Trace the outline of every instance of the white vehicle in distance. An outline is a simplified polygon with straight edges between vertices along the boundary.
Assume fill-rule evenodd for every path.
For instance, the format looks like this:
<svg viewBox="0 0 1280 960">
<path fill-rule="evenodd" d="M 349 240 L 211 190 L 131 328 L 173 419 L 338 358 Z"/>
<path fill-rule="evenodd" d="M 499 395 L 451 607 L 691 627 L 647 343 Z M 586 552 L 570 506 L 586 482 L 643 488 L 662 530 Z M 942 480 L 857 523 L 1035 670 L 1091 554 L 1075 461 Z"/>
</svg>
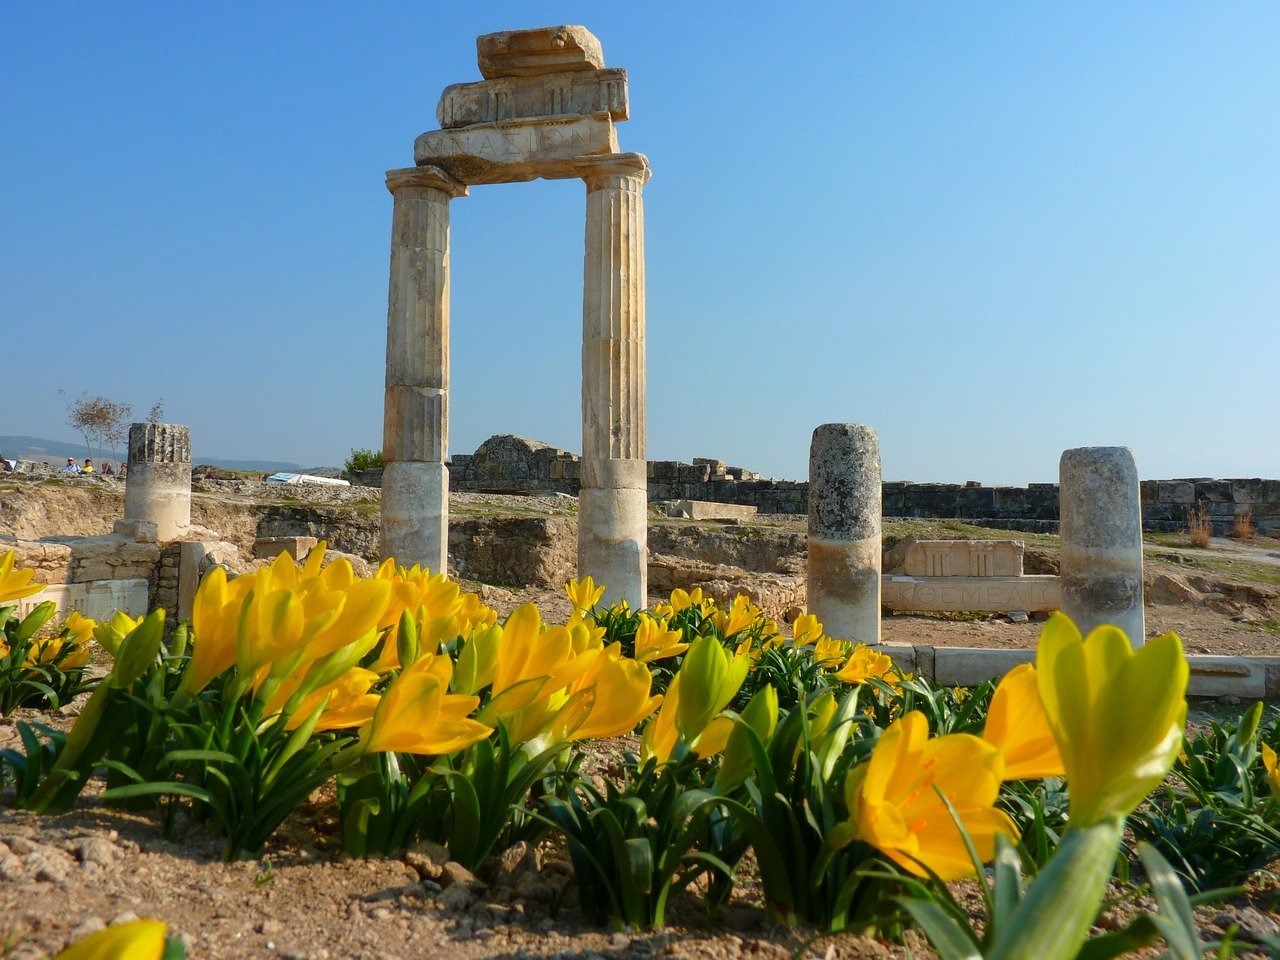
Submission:
<svg viewBox="0 0 1280 960">
<path fill-rule="evenodd" d="M 297 485 L 308 484 L 312 485 L 348 487 L 352 484 L 348 480 L 306 474 L 288 473 L 276 473 L 265 478 L 264 483 L 278 485 Z"/>
</svg>

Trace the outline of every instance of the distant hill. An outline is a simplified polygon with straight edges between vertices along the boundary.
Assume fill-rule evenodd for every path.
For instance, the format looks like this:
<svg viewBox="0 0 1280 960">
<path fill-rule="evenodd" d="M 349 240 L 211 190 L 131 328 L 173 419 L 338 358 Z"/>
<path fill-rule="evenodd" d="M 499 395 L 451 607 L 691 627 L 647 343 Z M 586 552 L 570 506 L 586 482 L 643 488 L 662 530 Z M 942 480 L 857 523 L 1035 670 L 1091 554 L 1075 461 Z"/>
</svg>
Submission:
<svg viewBox="0 0 1280 960">
<path fill-rule="evenodd" d="M 84 443 L 66 442 L 27 436 L 0 436 L 0 454 L 9 459 L 45 460 L 55 464 L 71 457 L 79 461 L 88 456 L 98 459 L 110 458 L 110 451 L 95 450 L 88 455 Z M 247 470 L 269 472 L 305 472 L 306 468 L 297 463 L 265 460 L 248 460 L 195 456 L 195 464 L 208 464 L 231 470 Z M 117 451 L 120 458 L 127 455 L 123 448 Z"/>
</svg>

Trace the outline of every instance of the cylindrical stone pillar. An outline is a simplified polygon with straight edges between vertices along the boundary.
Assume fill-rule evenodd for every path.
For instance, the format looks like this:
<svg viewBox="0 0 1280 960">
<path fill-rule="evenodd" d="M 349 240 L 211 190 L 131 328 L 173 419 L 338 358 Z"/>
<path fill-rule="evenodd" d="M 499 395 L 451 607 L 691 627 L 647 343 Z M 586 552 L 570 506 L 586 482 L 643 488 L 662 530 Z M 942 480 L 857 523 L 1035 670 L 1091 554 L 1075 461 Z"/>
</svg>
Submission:
<svg viewBox="0 0 1280 960">
<path fill-rule="evenodd" d="M 184 535 L 190 526 L 192 466 L 189 428 L 184 425 L 146 422 L 130 424 L 124 510 L 124 521 L 144 521 L 156 524 L 158 541 L 172 541 Z"/>
<path fill-rule="evenodd" d="M 584 277 L 582 368 L 583 452 L 579 501 L 579 576 L 589 575 L 605 586 L 604 604 L 626 600 L 634 610 L 647 605 L 647 508 L 644 232 L 642 190 L 651 173 L 644 156 L 632 154 L 595 158 L 583 174 L 587 189 Z"/>
<path fill-rule="evenodd" d="M 449 302 L 449 201 L 467 194 L 467 188 L 439 169 L 431 166 L 389 171 L 386 183 L 394 198 L 390 271 L 383 448 L 384 468 L 381 487 L 381 551 L 383 558 L 393 557 L 402 565 L 420 564 L 436 572 L 446 571 L 448 527 L 448 469 Z"/>
<path fill-rule="evenodd" d="M 816 427 L 811 442 L 809 482 L 807 606 L 832 637 L 875 645 L 881 641 L 882 500 L 882 469 L 877 435 L 870 427 L 859 424 L 830 423 Z"/>
<path fill-rule="evenodd" d="M 1112 624 L 1124 630 L 1135 648 L 1146 642 L 1143 604 L 1142 533 L 1139 479 L 1133 452 L 1127 447 L 1084 447 L 1066 450 L 1060 460 L 1060 568 L 1063 610 L 1085 634 L 1100 624 Z"/>
</svg>

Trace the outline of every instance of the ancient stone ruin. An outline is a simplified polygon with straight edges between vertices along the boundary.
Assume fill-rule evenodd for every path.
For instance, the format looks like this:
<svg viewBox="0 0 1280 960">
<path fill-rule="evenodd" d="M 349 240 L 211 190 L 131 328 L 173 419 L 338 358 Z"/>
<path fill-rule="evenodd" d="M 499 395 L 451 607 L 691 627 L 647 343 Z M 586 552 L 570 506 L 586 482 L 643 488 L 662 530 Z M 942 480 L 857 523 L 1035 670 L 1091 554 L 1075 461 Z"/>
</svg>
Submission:
<svg viewBox="0 0 1280 960">
<path fill-rule="evenodd" d="M 557 26 L 490 34 L 476 40 L 481 81 L 446 88 L 436 113 L 442 129 L 421 134 L 414 144 L 414 167 L 389 171 L 386 183 L 394 198 L 388 322 L 382 489 L 382 551 L 405 564 L 421 563 L 437 571 L 446 569 L 448 533 L 449 201 L 466 196 L 470 186 L 547 179 L 582 179 L 586 188 L 586 211 L 582 365 L 583 453 L 580 482 L 579 572 L 608 585 L 605 602 L 625 599 L 637 609 L 646 603 L 645 300 L 642 190 L 651 172 L 643 154 L 619 152 L 615 123 L 628 119 L 626 70 L 605 68 L 600 42 L 582 26 Z"/>
</svg>

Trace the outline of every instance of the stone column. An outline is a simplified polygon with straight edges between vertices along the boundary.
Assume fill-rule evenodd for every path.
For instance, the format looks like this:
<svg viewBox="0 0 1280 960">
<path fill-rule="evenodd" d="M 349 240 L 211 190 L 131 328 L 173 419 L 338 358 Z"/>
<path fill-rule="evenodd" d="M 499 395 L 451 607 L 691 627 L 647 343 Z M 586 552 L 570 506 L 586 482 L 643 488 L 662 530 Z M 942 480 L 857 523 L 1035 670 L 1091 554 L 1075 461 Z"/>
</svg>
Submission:
<svg viewBox="0 0 1280 960">
<path fill-rule="evenodd" d="M 808 610 L 818 617 L 829 636 L 874 645 L 880 643 L 882 545 L 881 532 L 881 462 L 877 435 L 868 425 L 833 423 L 816 427 L 811 442 L 809 479 L 808 550 Z"/>
<path fill-rule="evenodd" d="M 645 288 L 642 190 L 650 175 L 646 159 L 638 154 L 593 158 L 583 163 L 583 177 L 587 187 L 582 360 L 583 452 L 579 501 L 579 576 L 589 575 L 606 586 L 603 602 L 609 604 L 624 599 L 636 610 L 647 605 L 647 488 L 645 382 Z"/>
<path fill-rule="evenodd" d="M 467 188 L 436 167 L 424 167 L 389 171 L 386 183 L 394 198 L 390 274 L 383 446 L 384 468 L 381 489 L 381 554 L 407 566 L 420 563 L 435 572 L 445 572 L 447 562 L 448 514 L 448 469 L 449 297 L 449 201 L 467 194 Z"/>
<path fill-rule="evenodd" d="M 192 469 L 189 428 L 185 425 L 153 423 L 132 423 L 129 430 L 124 515 L 125 523 L 141 521 L 155 523 L 157 539 L 162 542 L 175 540 L 184 535 L 190 526 Z"/>
<path fill-rule="evenodd" d="M 1133 452 L 1127 447 L 1085 447 L 1066 450 L 1060 460 L 1060 566 L 1063 612 L 1072 618 L 1084 635 L 1103 622 L 1123 628 L 1135 648 L 1145 643 L 1142 567 L 1142 535 L 1139 480 Z"/>
</svg>

